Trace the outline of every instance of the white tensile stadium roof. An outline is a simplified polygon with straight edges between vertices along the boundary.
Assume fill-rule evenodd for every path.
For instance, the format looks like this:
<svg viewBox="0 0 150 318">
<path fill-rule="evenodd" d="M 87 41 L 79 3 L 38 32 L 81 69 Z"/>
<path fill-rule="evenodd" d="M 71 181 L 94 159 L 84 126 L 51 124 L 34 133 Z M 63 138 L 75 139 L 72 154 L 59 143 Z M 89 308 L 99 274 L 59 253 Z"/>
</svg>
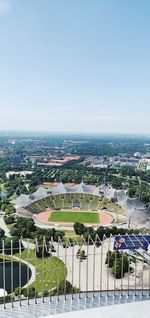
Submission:
<svg viewBox="0 0 150 318">
<path fill-rule="evenodd" d="M 115 199 L 122 208 L 126 211 L 127 216 L 128 218 L 131 211 L 135 218 L 139 220 L 143 218 L 143 216 L 145 216 L 147 212 L 144 204 L 137 198 L 132 198 L 128 197 L 125 190 L 118 190 L 114 189 L 111 187 L 104 185 L 97 186 L 87 185 L 82 181 L 79 185 L 71 185 L 71 186 L 63 184 L 62 182 L 57 185 L 59 186 L 57 186 L 50 191 L 45 189 L 41 187 L 31 195 L 27 195 L 23 194 L 14 201 L 13 202 L 16 208 L 17 209 L 22 208 L 26 208 L 32 203 L 45 198 L 51 195 L 56 195 L 70 193 L 81 193 L 94 195 L 99 196 L 104 196 L 104 198 L 111 199 Z"/>
</svg>

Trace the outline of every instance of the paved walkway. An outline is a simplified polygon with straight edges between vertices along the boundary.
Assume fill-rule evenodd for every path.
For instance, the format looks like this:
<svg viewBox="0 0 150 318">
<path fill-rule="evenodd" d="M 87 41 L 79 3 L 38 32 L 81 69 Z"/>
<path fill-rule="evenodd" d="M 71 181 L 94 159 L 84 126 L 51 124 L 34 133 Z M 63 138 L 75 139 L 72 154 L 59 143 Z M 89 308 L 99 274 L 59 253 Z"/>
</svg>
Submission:
<svg viewBox="0 0 150 318">
<path fill-rule="evenodd" d="M 0 228 L 4 230 L 5 231 L 5 235 L 8 237 L 11 237 L 10 232 L 6 224 L 5 225 L 4 217 L 0 215 Z"/>
<path fill-rule="evenodd" d="M 65 313 L 57 315 L 53 315 L 53 318 L 57 317 L 62 318 L 77 318 L 82 315 L 82 318 L 101 318 L 99 317 L 112 318 L 116 317 L 123 318 L 146 318 L 149 316 L 148 312 L 150 312 L 150 302 L 149 300 L 144 302 L 144 304 L 140 302 L 124 304 L 120 304 L 116 306 L 111 306 L 96 308 L 88 309 L 80 311 L 75 311 L 71 313 Z M 50 318 L 52 316 L 47 316 L 47 318 L 49 317 Z"/>
<path fill-rule="evenodd" d="M 6 309 L 2 309 L 5 307 L 2 305 L 0 305 L 0 318 L 21 318 L 19 317 L 28 318 L 56 317 L 65 318 L 75 318 L 81 316 L 87 318 L 97 318 L 101 317 L 110 318 L 114 317 L 125 318 L 149 318 L 150 304 L 148 293 L 142 296 L 139 293 L 135 298 L 134 293 L 129 296 L 125 293 L 122 297 L 119 293 L 114 297 L 113 293 L 110 293 L 108 297 L 107 297 L 105 292 L 100 298 L 99 292 L 95 297 L 89 294 L 85 298 L 85 294 L 82 294 L 80 298 L 79 295 L 74 295 L 73 300 L 71 295 L 67 295 L 67 299 L 62 295 L 59 300 L 55 296 L 51 301 L 49 297 L 44 298 L 44 303 L 42 298 L 39 298 L 36 300 L 37 304 L 35 304 L 35 299 L 29 301 L 28 305 L 27 300 L 21 302 L 21 306 L 19 306 L 19 302 L 14 302 L 14 307 L 12 310 L 12 303 L 6 304 Z M 131 303 L 132 301 L 133 305 Z"/>
<path fill-rule="evenodd" d="M 105 262 L 106 258 L 106 254 L 109 248 L 109 243 L 112 250 L 113 241 L 113 237 L 110 243 L 109 240 L 105 240 L 103 244 L 103 251 L 102 246 L 98 247 L 91 245 L 88 247 L 84 245 L 81 249 L 84 250 L 86 255 L 88 254 L 88 258 L 81 262 L 76 256 L 77 252 L 79 248 L 79 245 L 65 249 L 61 244 L 59 247 L 59 257 L 65 264 L 67 268 L 67 280 L 71 282 L 75 287 L 80 288 L 81 291 L 93 291 L 93 290 L 97 291 L 101 289 L 104 290 L 123 289 L 127 289 L 128 285 L 128 275 L 127 273 L 123 279 L 115 279 L 111 273 L 111 269 L 107 268 Z M 134 273 L 130 274 L 129 281 L 130 288 L 134 289 L 135 283 L 135 277 Z M 141 281 L 139 280 L 138 273 L 142 267 L 141 261 L 139 263 L 140 269 L 137 269 L 137 275 L 136 280 L 137 288 L 141 288 Z M 56 242 L 54 244 L 56 251 L 57 256 L 58 246 Z M 148 285 L 147 275 L 144 281 L 144 283 Z M 146 270 L 146 273 L 150 272 Z"/>
</svg>

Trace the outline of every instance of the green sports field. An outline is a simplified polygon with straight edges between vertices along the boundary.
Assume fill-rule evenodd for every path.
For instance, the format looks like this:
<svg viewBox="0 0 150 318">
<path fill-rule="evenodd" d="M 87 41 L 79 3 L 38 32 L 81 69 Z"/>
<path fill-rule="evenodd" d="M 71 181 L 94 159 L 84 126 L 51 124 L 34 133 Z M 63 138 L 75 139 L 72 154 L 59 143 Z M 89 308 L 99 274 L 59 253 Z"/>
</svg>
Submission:
<svg viewBox="0 0 150 318">
<path fill-rule="evenodd" d="M 56 222 L 73 223 L 77 222 L 84 223 L 99 223 L 99 214 L 94 212 L 73 212 L 53 211 L 51 214 L 50 219 L 49 217 L 49 222 Z"/>
</svg>

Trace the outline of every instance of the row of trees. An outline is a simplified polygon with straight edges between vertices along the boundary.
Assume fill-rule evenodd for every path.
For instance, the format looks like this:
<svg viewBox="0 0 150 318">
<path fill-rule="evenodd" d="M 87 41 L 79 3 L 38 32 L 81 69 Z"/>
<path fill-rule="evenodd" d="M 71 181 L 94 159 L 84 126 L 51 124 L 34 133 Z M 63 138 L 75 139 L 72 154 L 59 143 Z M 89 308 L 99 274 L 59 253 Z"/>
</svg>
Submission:
<svg viewBox="0 0 150 318">
<path fill-rule="evenodd" d="M 96 239 L 96 235 L 98 236 L 101 241 L 102 241 L 104 236 L 108 237 L 106 238 L 110 237 L 110 235 L 114 236 L 119 234 L 121 235 L 130 234 L 135 233 L 133 234 L 137 234 L 141 231 L 137 229 L 130 229 L 118 228 L 114 226 L 112 228 L 100 226 L 100 227 L 96 230 L 95 231 L 93 227 L 86 227 L 84 224 L 77 222 L 74 224 L 74 230 L 77 235 L 83 235 L 84 239 L 87 241 L 89 236 L 89 234 L 93 241 L 94 240 Z"/>
<path fill-rule="evenodd" d="M 20 240 L 20 244 L 19 241 L 19 237 L 17 236 L 13 236 L 13 238 L 9 237 L 6 237 L 5 234 L 4 230 L 0 228 L 0 254 L 4 254 L 2 253 L 9 255 L 11 254 L 11 252 L 14 254 L 19 252 L 19 250 L 23 251 L 24 249 L 22 242 Z"/>
<path fill-rule="evenodd" d="M 13 236 L 32 239 L 38 238 L 38 242 L 41 243 L 43 242 L 43 237 L 45 237 L 45 241 L 48 242 L 52 239 L 57 242 L 59 237 L 60 237 L 61 240 L 63 238 L 65 234 L 64 231 L 56 230 L 55 228 L 49 229 L 41 229 L 36 227 L 33 219 L 31 218 L 18 217 L 16 220 L 16 222 L 12 227 L 10 231 L 10 234 Z"/>
</svg>

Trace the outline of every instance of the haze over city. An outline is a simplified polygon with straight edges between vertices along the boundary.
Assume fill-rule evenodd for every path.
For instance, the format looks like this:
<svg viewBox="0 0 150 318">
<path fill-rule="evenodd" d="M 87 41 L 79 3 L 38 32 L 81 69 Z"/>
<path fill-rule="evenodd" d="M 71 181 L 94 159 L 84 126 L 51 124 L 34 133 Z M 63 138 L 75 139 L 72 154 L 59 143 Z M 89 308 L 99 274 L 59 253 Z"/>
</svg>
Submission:
<svg viewBox="0 0 150 318">
<path fill-rule="evenodd" d="M 150 46 L 149 36 L 150 30 L 150 22 L 149 18 L 150 6 L 150 1 L 128 0 L 124 1 L 116 0 L 95 1 L 87 0 L 77 1 L 63 0 L 31 0 L 0 0 L 0 50 L 1 54 L 0 65 L 0 104 L 1 130 L 19 130 L 63 132 L 128 133 L 149 134 L 150 103 L 149 84 L 150 64 L 149 60 Z"/>
</svg>

